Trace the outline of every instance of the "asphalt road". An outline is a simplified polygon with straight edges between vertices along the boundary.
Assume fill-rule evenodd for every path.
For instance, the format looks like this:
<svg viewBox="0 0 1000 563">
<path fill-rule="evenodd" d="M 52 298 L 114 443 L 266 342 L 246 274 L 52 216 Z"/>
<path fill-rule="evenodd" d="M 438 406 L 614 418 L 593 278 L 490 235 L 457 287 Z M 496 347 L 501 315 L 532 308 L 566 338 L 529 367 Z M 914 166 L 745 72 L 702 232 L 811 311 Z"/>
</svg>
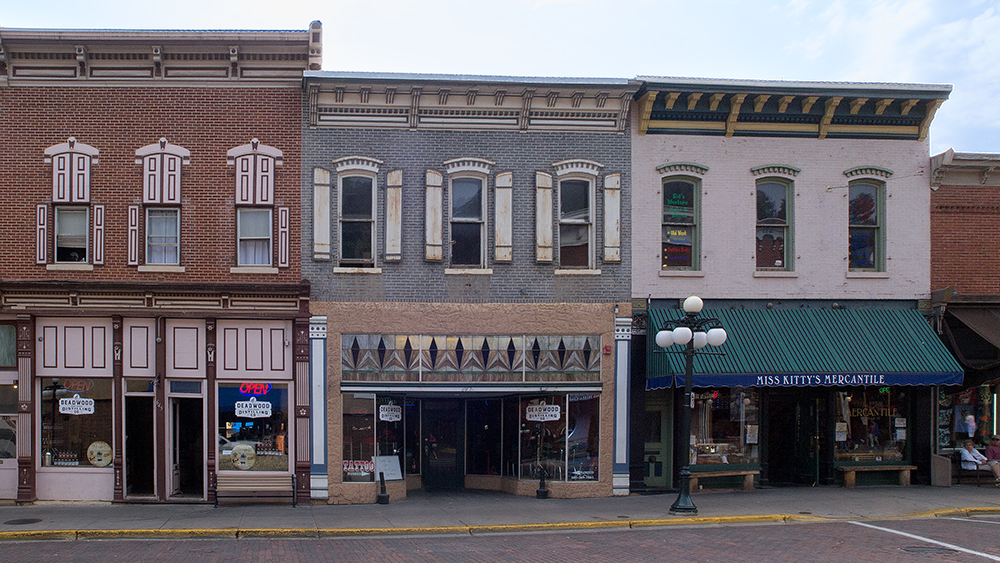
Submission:
<svg viewBox="0 0 1000 563">
<path fill-rule="evenodd" d="M 294 562 L 311 563 L 325 561 L 397 563 L 410 561 L 423 563 L 480 561 L 550 563 L 592 561 L 622 563 L 659 561 L 766 562 L 967 562 L 1000 561 L 1000 517 L 979 517 L 821 522 L 815 523 L 720 525 L 689 527 L 584 530 L 561 532 L 459 535 L 280 539 L 204 539 L 33 541 L 7 542 L 0 544 L 0 559 L 6 563 L 35 562 L 105 563 L 114 561 L 183 562 Z"/>
</svg>

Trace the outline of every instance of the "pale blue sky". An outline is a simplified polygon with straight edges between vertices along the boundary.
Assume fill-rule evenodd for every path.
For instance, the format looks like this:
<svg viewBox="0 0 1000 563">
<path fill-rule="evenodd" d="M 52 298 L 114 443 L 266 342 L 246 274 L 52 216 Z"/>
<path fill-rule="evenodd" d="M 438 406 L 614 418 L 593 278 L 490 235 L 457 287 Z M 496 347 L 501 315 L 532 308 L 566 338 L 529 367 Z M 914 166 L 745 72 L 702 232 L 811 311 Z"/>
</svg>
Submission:
<svg viewBox="0 0 1000 563">
<path fill-rule="evenodd" d="M 955 90 L 936 115 L 931 131 L 932 155 L 950 148 L 967 152 L 1000 152 L 1000 106 L 994 98 L 1000 94 L 1000 6 L 996 0 L 692 0 L 508 0 L 497 2 L 470 0 L 335 0 L 311 3 L 302 0 L 221 2 L 181 0 L 148 4 L 110 0 L 88 3 L 61 1 L 8 3 L 0 13 L 0 26 L 43 28 L 236 29 L 306 29 L 313 19 L 324 22 L 324 70 L 537 76 L 634 77 L 638 75 L 721 78 L 937 83 L 952 84 Z"/>
</svg>

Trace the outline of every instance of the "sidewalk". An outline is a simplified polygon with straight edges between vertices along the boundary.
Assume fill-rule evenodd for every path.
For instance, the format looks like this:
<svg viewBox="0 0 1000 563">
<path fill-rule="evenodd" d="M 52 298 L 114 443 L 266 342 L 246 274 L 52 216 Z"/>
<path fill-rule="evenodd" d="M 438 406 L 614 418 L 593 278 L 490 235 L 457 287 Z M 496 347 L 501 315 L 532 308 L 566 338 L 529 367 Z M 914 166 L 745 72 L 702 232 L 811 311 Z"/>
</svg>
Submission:
<svg viewBox="0 0 1000 563">
<path fill-rule="evenodd" d="M 797 487 L 736 491 L 699 492 L 691 496 L 700 511 L 696 517 L 669 515 L 669 508 L 677 494 L 645 495 L 591 499 L 539 499 L 482 491 L 435 493 L 416 492 L 406 499 L 390 500 L 389 505 L 318 505 L 231 504 L 218 507 L 199 504 L 106 504 L 43 503 L 27 506 L 0 506 L 0 541 L 31 539 L 69 539 L 173 537 L 313 537 L 412 534 L 461 534 L 541 530 L 710 524 L 744 522 L 780 522 L 928 517 L 1000 512 L 1000 489 L 992 487 L 958 486 L 948 488 L 881 486 L 848 489 L 839 487 Z"/>
</svg>

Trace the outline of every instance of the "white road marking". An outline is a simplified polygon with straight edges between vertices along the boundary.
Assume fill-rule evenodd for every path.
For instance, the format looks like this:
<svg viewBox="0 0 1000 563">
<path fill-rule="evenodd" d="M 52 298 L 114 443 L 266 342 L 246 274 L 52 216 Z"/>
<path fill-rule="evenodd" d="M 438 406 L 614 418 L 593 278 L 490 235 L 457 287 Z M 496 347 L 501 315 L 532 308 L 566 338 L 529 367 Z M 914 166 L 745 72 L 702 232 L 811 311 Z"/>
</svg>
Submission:
<svg viewBox="0 0 1000 563">
<path fill-rule="evenodd" d="M 899 535 L 920 541 L 944 547 L 965 553 L 982 557 L 995 561 L 1000 561 L 1000 557 L 977 551 L 972 550 L 955 545 L 908 533 L 861 522 L 851 521 L 849 523 L 881 531 Z"/>
<path fill-rule="evenodd" d="M 962 521 L 974 522 L 979 523 L 985 523 L 997 525 L 1000 525 L 1000 521 L 994 520 L 984 519 L 962 518 L 948 518 L 949 520 Z"/>
</svg>

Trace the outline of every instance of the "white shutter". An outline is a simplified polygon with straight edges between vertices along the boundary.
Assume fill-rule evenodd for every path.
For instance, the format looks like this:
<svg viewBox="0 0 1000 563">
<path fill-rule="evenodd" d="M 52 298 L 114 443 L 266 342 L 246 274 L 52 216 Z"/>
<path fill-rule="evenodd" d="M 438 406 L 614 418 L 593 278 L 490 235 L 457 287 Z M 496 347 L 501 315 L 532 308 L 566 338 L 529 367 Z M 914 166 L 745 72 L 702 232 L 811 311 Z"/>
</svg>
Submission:
<svg viewBox="0 0 1000 563">
<path fill-rule="evenodd" d="M 290 207 L 277 207 L 278 215 L 278 268 L 288 268 L 290 265 Z"/>
<path fill-rule="evenodd" d="M 181 167 L 182 161 L 180 157 L 168 154 L 164 154 L 163 159 L 162 182 L 162 203 L 169 204 L 181 204 Z"/>
<path fill-rule="evenodd" d="M 272 158 L 261 155 L 257 155 L 256 160 L 256 191 L 254 204 L 270 205 L 274 203 L 273 193 L 274 161 Z"/>
<path fill-rule="evenodd" d="M 389 173 L 387 179 L 386 206 L 386 240 L 385 261 L 401 261 L 401 247 L 402 183 L 403 173 L 401 169 Z"/>
<path fill-rule="evenodd" d="M 236 159 L 236 190 L 235 199 L 237 204 L 254 204 L 254 186 L 253 188 L 254 174 L 253 165 L 254 155 L 245 155 Z"/>
<path fill-rule="evenodd" d="M 47 264 L 48 221 L 48 206 L 43 204 L 36 207 L 36 264 Z"/>
<path fill-rule="evenodd" d="M 104 244 L 105 222 L 105 205 L 95 205 L 93 214 L 94 218 L 93 225 L 93 264 L 101 266 L 104 262 Z"/>
<path fill-rule="evenodd" d="M 621 174 L 612 174 L 605 177 L 604 182 L 604 262 L 621 262 Z"/>
<path fill-rule="evenodd" d="M 133 266 L 139 265 L 140 247 L 140 206 L 128 206 L 128 265 Z"/>
<path fill-rule="evenodd" d="M 443 196 L 442 186 L 444 177 L 438 172 L 431 170 L 426 171 L 426 223 L 425 232 L 426 260 L 442 261 L 442 226 L 443 216 L 442 212 Z"/>
<path fill-rule="evenodd" d="M 553 200 L 552 175 L 541 172 L 536 172 L 536 262 L 553 262 Z"/>
<path fill-rule="evenodd" d="M 313 235 L 314 259 L 321 260 L 329 260 L 331 256 L 331 215 L 330 210 L 331 184 L 331 173 L 327 170 L 318 167 L 314 168 L 313 191 Z"/>
<path fill-rule="evenodd" d="M 512 261 L 512 172 L 497 174 L 495 182 L 495 261 Z"/>
<path fill-rule="evenodd" d="M 161 199 L 160 172 L 159 168 L 160 160 L 160 155 L 151 155 L 143 158 L 143 177 L 144 203 L 160 203 Z"/>
<path fill-rule="evenodd" d="M 52 159 L 53 167 L 53 202 L 71 202 L 71 193 L 70 189 L 71 183 L 70 163 L 71 153 L 56 154 Z"/>
<path fill-rule="evenodd" d="M 89 202 L 90 174 L 90 156 L 83 154 L 71 154 L 72 162 L 71 197 L 74 202 Z"/>
</svg>

